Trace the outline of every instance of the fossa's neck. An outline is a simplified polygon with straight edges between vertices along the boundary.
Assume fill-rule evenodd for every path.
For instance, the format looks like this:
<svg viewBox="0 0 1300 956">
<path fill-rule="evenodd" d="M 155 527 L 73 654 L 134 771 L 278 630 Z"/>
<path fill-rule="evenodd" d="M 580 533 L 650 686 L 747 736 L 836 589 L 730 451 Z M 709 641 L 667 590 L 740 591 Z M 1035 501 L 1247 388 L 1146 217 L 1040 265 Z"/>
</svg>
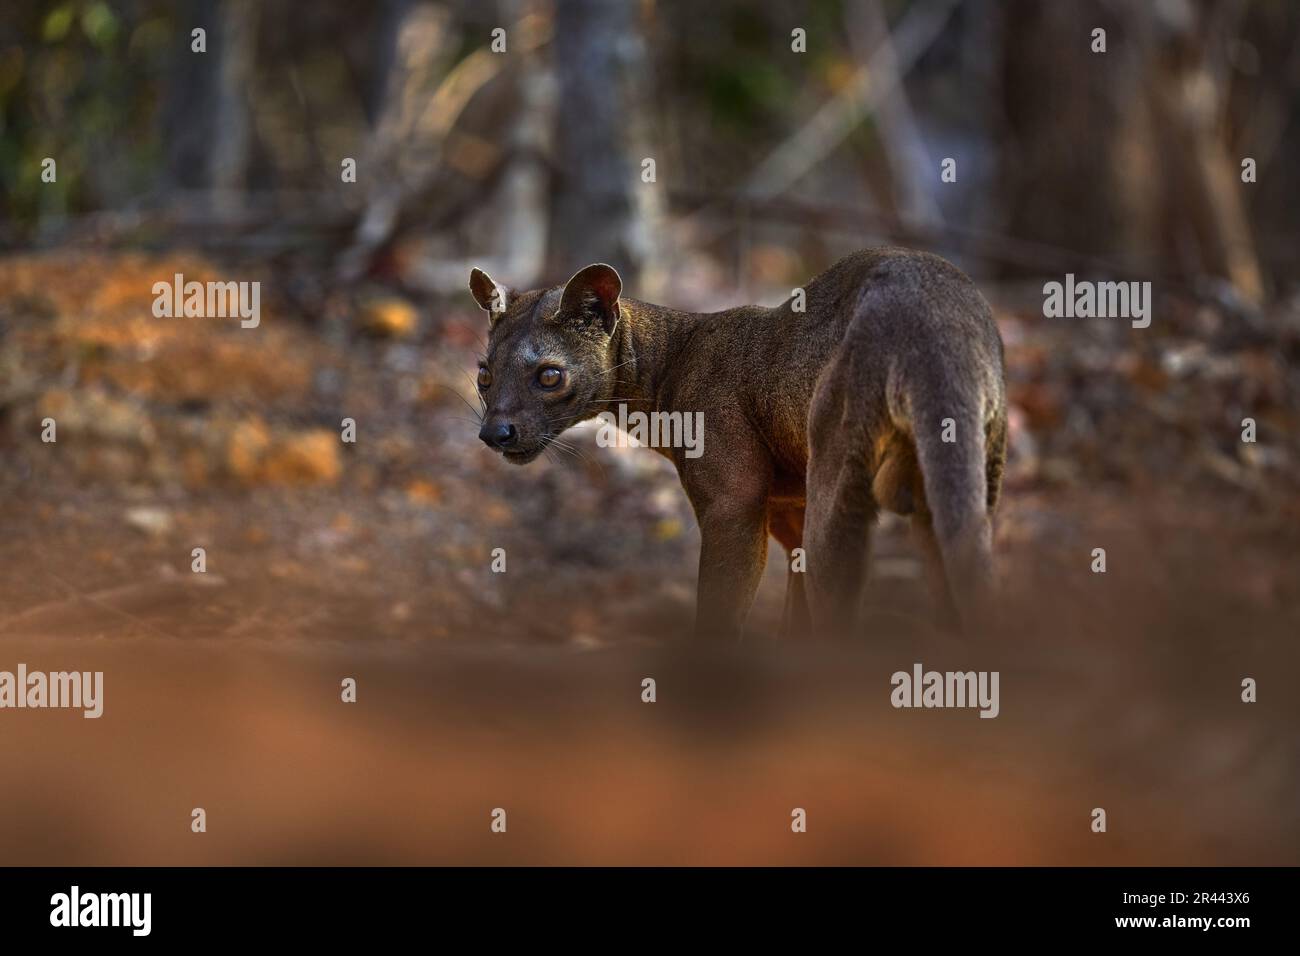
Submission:
<svg viewBox="0 0 1300 956">
<path fill-rule="evenodd" d="M 665 400 L 665 385 L 674 366 L 685 359 L 684 352 L 702 317 L 699 313 L 689 313 L 639 301 L 623 299 L 619 302 L 620 318 L 611 338 L 615 361 L 609 375 L 607 410 L 614 411 L 619 403 L 626 403 L 633 408 L 646 411 L 660 410 Z"/>
</svg>

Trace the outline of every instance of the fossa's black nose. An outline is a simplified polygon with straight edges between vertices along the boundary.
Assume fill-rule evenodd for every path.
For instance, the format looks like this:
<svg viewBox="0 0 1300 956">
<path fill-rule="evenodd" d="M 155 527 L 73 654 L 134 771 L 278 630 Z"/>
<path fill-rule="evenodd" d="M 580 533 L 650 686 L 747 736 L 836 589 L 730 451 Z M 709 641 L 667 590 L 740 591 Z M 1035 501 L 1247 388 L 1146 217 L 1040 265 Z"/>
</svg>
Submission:
<svg viewBox="0 0 1300 956">
<path fill-rule="evenodd" d="M 485 423 L 479 433 L 480 439 L 490 447 L 498 449 L 506 449 L 517 443 L 517 432 L 514 424 L 498 423 Z"/>
</svg>

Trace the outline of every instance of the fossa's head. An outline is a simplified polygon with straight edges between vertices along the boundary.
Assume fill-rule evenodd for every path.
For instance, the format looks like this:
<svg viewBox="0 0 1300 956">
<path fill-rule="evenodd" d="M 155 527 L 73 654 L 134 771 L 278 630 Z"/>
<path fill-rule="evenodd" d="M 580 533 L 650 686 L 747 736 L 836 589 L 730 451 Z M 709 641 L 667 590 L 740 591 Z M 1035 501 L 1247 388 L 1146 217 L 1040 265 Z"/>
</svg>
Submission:
<svg viewBox="0 0 1300 956">
<path fill-rule="evenodd" d="M 612 338 L 620 318 L 621 278 L 609 264 L 593 264 L 581 270 L 563 286 L 517 293 L 493 281 L 483 270 L 471 270 L 469 287 L 480 307 L 488 312 L 490 326 L 486 354 L 479 364 L 477 386 L 485 407 L 479 438 L 513 464 L 525 464 L 536 458 L 566 428 L 598 414 L 614 394 Z"/>
</svg>

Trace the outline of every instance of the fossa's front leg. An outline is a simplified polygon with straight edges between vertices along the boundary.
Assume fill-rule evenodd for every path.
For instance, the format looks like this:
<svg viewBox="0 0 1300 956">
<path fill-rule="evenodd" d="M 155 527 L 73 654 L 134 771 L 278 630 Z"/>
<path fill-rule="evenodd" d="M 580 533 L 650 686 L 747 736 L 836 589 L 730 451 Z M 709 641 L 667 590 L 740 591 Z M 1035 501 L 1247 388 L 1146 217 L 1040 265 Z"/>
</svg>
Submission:
<svg viewBox="0 0 1300 956">
<path fill-rule="evenodd" d="M 766 501 L 742 502 L 716 498 L 699 517 L 702 540 L 699 568 L 696 631 L 697 639 L 731 641 L 738 640 L 764 570 L 767 544 Z"/>
<path fill-rule="evenodd" d="M 732 431 L 728 448 L 713 446 L 713 459 L 701 458 L 682 471 L 682 480 L 696 513 L 702 537 L 697 597 L 696 638 L 707 641 L 735 641 L 739 638 L 765 567 L 768 529 L 768 495 L 772 472 L 771 462 L 760 445 Z"/>
</svg>

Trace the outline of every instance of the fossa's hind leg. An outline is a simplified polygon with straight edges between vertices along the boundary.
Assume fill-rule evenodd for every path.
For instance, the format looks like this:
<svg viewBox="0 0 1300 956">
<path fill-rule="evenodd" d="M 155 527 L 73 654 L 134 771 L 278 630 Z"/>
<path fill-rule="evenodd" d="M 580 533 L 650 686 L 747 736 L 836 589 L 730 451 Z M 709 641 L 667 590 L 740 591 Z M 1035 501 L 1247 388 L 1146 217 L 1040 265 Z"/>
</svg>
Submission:
<svg viewBox="0 0 1300 956">
<path fill-rule="evenodd" d="M 808 558 L 808 596 L 814 631 L 818 635 L 842 635 L 853 631 L 868 563 L 870 529 L 879 512 L 872 492 L 872 473 L 866 423 L 846 414 L 834 373 L 827 375 L 819 385 L 810 410 L 809 453 L 804 539 Z"/>
<path fill-rule="evenodd" d="M 791 637 L 807 637 L 812 630 L 805 585 L 806 567 L 796 571 L 793 566 L 792 553 L 794 549 L 803 547 L 804 510 L 802 506 L 792 506 L 769 510 L 769 532 L 785 549 L 789 566 L 787 573 L 787 587 L 780 636 L 784 638 Z"/>
</svg>

